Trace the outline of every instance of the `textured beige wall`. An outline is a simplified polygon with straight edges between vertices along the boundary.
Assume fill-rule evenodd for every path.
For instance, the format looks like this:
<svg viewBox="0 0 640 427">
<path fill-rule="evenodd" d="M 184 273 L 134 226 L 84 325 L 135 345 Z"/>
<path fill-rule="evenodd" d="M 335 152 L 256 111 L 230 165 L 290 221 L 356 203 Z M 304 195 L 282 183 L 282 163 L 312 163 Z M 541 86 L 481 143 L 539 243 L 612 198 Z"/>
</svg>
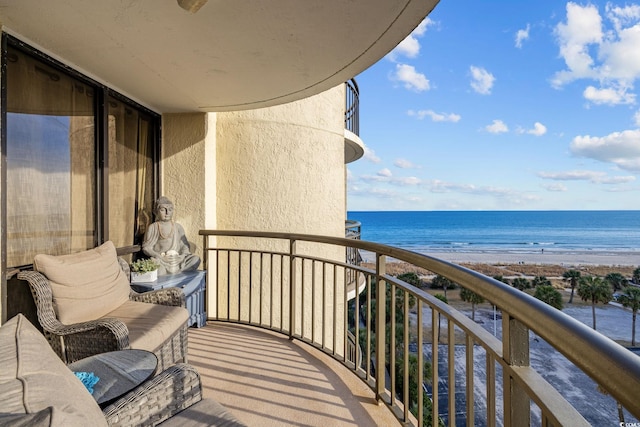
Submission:
<svg viewBox="0 0 640 427">
<path fill-rule="evenodd" d="M 201 228 L 215 227 L 215 114 L 194 113 L 192 114 L 167 114 L 163 115 L 161 175 L 161 195 L 167 196 L 174 202 L 175 208 L 174 219 L 184 227 L 193 252 L 202 257 L 202 239 L 198 233 Z"/>
<path fill-rule="evenodd" d="M 345 205 L 344 122 L 344 86 L 342 85 L 314 97 L 280 106 L 243 112 L 219 113 L 217 123 L 217 218 L 219 229 L 231 229 L 295 232 L 336 236 L 344 236 Z"/>
<path fill-rule="evenodd" d="M 344 84 L 313 97 L 276 107 L 241 112 L 217 113 L 217 227 L 221 229 L 302 233 L 344 237 L 346 195 L 344 153 Z M 310 336 L 312 328 L 321 330 L 320 316 L 316 314 L 314 326 L 310 320 L 314 311 L 321 309 L 322 296 L 315 292 L 316 307 L 312 307 L 312 271 L 310 267 L 304 273 L 298 268 L 297 279 L 304 278 L 302 287 L 297 291 L 298 299 L 306 295 L 304 313 L 298 313 L 295 332 Z M 218 238 L 218 246 L 233 248 L 248 248 L 288 252 L 288 241 Z M 299 242 L 296 247 L 297 253 L 312 254 L 316 257 L 345 261 L 345 249 Z M 241 316 L 269 318 L 288 326 L 288 314 L 281 320 L 279 308 L 274 305 L 274 314 L 263 308 L 245 306 L 228 308 L 230 313 L 240 312 Z M 333 323 L 333 293 L 326 295 L 329 328 Z M 253 288 L 243 290 L 241 296 L 231 295 L 230 300 L 248 301 Z M 336 318 L 339 327 L 343 316 L 343 305 L 338 303 Z M 228 300 L 223 290 L 217 297 Z M 261 274 L 254 268 L 253 278 Z M 344 284 L 339 283 L 338 288 L 341 293 Z M 327 288 L 333 289 L 332 278 Z M 248 267 L 246 272 L 240 273 L 248 278 Z M 279 290 L 274 287 L 277 300 Z"/>
<path fill-rule="evenodd" d="M 196 244 L 201 255 L 202 241 L 198 233 L 200 228 L 260 231 L 290 232 L 344 237 L 346 196 L 344 150 L 344 84 L 316 96 L 281 106 L 242 112 L 198 114 L 170 114 L 163 116 L 162 193 L 172 199 L 176 206 L 176 220 L 184 226 L 190 241 Z M 288 305 L 288 264 L 272 266 L 253 264 L 245 257 L 241 262 L 233 258 L 229 263 L 222 259 L 219 276 L 214 261 L 209 263 L 208 315 L 235 318 L 267 319 L 286 328 L 289 322 Z M 338 304 L 334 308 L 333 275 L 328 278 L 326 295 L 312 290 L 313 282 L 319 287 L 323 274 L 307 265 L 304 271 L 301 267 L 296 268 L 298 301 L 304 300 L 304 308 L 296 315 L 296 334 L 318 335 L 322 328 L 321 312 L 326 313 L 325 326 L 329 328 L 337 321 L 339 353 L 343 352 L 341 327 L 345 312 L 341 302 L 344 285 L 341 279 L 336 283 Z M 217 247 L 289 252 L 289 241 L 269 241 L 254 239 L 217 238 Z M 295 252 L 345 262 L 345 249 L 298 242 Z M 216 276 L 224 282 L 230 277 L 241 277 L 244 284 L 240 289 L 233 285 L 227 293 L 226 282 L 215 288 Z M 266 302 L 273 291 L 275 302 L 272 308 Z M 272 277 L 282 277 L 282 283 L 272 284 Z M 259 292 L 265 299 L 262 305 Z"/>
</svg>

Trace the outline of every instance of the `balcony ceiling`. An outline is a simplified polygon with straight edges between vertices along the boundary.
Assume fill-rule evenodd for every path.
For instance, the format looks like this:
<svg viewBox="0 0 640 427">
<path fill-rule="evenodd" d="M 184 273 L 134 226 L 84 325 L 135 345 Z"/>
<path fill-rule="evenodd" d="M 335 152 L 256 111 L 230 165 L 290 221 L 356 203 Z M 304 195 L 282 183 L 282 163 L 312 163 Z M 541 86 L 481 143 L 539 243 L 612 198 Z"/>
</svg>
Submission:
<svg viewBox="0 0 640 427">
<path fill-rule="evenodd" d="M 175 0 L 0 0 L 0 19 L 5 31 L 42 50 L 50 55 L 159 112 L 228 111 L 264 107 L 292 101 L 313 95 L 337 85 L 360 73 L 384 56 L 409 34 L 435 6 L 439 0 L 325 0 L 317 2 L 294 0 L 265 1 L 261 0 L 210 0 L 195 14 L 181 9 Z"/>
</svg>

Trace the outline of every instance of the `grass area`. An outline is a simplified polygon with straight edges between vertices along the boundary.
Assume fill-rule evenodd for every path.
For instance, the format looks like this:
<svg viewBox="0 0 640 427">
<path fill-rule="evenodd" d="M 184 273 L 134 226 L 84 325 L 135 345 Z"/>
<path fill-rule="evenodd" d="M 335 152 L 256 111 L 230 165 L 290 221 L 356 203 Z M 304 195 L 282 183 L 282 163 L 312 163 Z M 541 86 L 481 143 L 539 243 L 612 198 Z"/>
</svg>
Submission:
<svg viewBox="0 0 640 427">
<path fill-rule="evenodd" d="M 581 300 L 576 291 L 570 305 L 569 301 L 571 293 L 569 283 L 562 280 L 563 272 L 573 269 L 580 271 L 583 277 L 589 275 L 603 277 L 610 273 L 619 273 L 628 278 L 632 277 L 635 266 L 586 265 L 569 267 L 559 265 L 543 264 L 488 264 L 472 263 L 460 265 L 490 277 L 501 276 L 510 279 L 517 277 L 523 277 L 530 280 L 537 276 L 544 276 L 551 281 L 552 285 L 560 290 L 564 307 L 583 307 L 590 306 L 590 302 Z M 386 265 L 388 274 L 395 275 L 411 272 L 416 273 L 423 281 L 424 286 L 420 288 L 431 295 L 444 294 L 444 289 L 430 289 L 430 283 L 434 273 L 403 262 L 393 262 Z M 471 311 L 471 304 L 460 299 L 460 287 L 454 289 L 447 289 L 447 296 L 448 304 L 457 310 Z M 431 327 L 425 325 L 423 332 L 424 342 L 431 342 Z M 487 302 L 476 305 L 476 310 L 492 310 L 492 305 Z M 460 331 L 456 331 L 456 343 L 464 343 L 464 334 Z M 443 328 L 440 337 L 440 342 L 447 343 L 447 333 Z M 624 340 L 615 340 L 623 346 L 630 346 L 632 342 Z M 364 264 L 365 267 L 375 269 L 375 264 Z M 533 295 L 535 289 L 526 289 L 526 293 Z"/>
<path fill-rule="evenodd" d="M 617 266 L 595 265 L 583 265 L 575 267 L 567 267 L 559 265 L 547 264 L 492 264 L 470 263 L 461 263 L 460 265 L 483 274 L 491 277 L 501 275 L 506 277 L 519 276 L 527 277 L 544 276 L 548 278 L 561 278 L 564 272 L 571 269 L 575 269 L 579 271 L 584 275 L 591 275 L 604 277 L 609 273 L 619 273 L 626 277 L 631 277 L 636 266 Z M 435 273 L 403 262 L 391 262 L 386 265 L 388 274 L 395 275 L 410 272 L 414 272 L 421 276 L 429 276 Z M 364 267 L 375 269 L 375 263 L 362 263 Z"/>
</svg>

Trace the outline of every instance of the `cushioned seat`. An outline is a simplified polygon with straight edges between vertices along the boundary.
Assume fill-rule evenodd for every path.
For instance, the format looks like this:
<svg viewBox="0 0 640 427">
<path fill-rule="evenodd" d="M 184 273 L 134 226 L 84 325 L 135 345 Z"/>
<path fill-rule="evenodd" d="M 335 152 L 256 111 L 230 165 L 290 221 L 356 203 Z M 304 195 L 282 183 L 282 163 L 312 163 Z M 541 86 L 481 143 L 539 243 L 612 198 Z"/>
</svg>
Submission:
<svg viewBox="0 0 640 427">
<path fill-rule="evenodd" d="M 52 347 L 67 364 L 97 353 L 130 348 L 152 351 L 158 357 L 160 370 L 179 362 L 186 362 L 188 312 L 185 307 L 185 298 L 180 288 L 171 288 L 139 294 L 131 290 L 129 279 L 121 269 L 113 242 L 107 242 L 99 247 L 79 253 L 59 256 L 40 254 L 34 258 L 34 271 L 21 272 L 18 277 L 28 281 L 36 304 L 39 322 Z"/>
<path fill-rule="evenodd" d="M 53 352 L 39 331 L 33 327 L 23 315 L 17 315 L 0 327 L 0 397 L 0 425 L 19 425 L 22 421 L 24 425 L 91 426 L 106 426 L 107 423 L 98 405 L 83 385 Z"/>
<path fill-rule="evenodd" d="M 203 400 L 199 374 L 193 367 L 185 364 L 174 365 L 111 404 L 102 411 L 84 385 L 53 351 L 43 336 L 23 315 L 19 314 L 0 326 L 0 426 L 58 427 L 117 426 L 180 426 L 184 427 L 209 426 L 245 427 L 223 406 L 209 399 Z M 172 417 L 177 414 L 175 422 Z"/>
</svg>

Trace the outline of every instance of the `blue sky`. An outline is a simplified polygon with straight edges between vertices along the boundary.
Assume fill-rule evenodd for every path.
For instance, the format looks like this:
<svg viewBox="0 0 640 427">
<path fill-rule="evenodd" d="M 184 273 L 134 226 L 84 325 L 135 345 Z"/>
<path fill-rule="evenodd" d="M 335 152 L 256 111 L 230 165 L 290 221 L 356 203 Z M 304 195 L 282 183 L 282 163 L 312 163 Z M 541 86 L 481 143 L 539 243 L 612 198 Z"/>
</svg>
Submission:
<svg viewBox="0 0 640 427">
<path fill-rule="evenodd" d="M 424 22 L 390 54 L 356 77 L 360 90 L 360 135 L 366 146 L 364 158 L 348 165 L 348 210 L 479 210 L 640 209 L 640 100 L 636 83 L 640 75 L 640 3 L 617 2 L 503 1 L 442 0 Z"/>
</svg>

